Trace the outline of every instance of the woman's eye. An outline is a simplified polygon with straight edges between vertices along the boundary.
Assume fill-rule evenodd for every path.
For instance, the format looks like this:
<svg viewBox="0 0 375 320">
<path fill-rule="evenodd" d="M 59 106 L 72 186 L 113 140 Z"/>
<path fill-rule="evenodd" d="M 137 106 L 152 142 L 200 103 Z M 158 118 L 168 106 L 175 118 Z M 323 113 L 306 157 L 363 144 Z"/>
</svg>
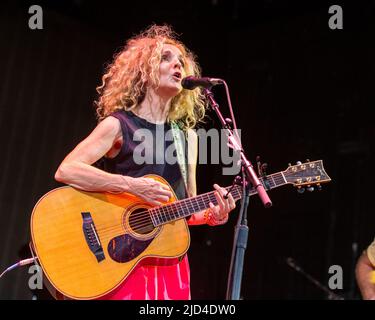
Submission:
<svg viewBox="0 0 375 320">
<path fill-rule="evenodd" d="M 168 54 L 164 54 L 164 56 L 163 54 L 161 60 L 164 61 L 168 61 L 169 57 L 169 55 Z"/>
</svg>

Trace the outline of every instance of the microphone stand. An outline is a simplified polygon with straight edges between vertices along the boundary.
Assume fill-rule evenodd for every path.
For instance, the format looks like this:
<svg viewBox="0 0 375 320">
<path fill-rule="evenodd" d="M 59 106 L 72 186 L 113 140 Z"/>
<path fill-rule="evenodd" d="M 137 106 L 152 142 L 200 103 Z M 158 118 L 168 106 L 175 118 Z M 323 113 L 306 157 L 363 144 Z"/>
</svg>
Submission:
<svg viewBox="0 0 375 320">
<path fill-rule="evenodd" d="M 248 235 L 249 229 L 247 225 L 247 210 L 250 196 L 249 189 L 250 191 L 249 184 L 242 178 L 243 188 L 243 194 L 240 211 L 235 230 L 231 259 L 228 275 L 228 279 L 226 295 L 226 300 L 240 300 L 240 295 L 242 278 L 244 261 L 245 251 L 247 247 Z M 244 172 L 243 177 L 244 179 Z"/>
<path fill-rule="evenodd" d="M 235 233 L 231 261 L 228 278 L 228 282 L 226 298 L 228 300 L 240 300 L 240 294 L 243 268 L 245 251 L 247 246 L 248 235 L 247 216 L 247 206 L 248 208 L 250 193 L 249 195 L 250 186 L 254 187 L 265 207 L 268 208 L 272 206 L 272 203 L 256 174 L 250 161 L 246 157 L 238 139 L 238 136 L 234 136 L 233 132 L 229 125 L 220 112 L 218 103 L 215 100 L 212 93 L 209 88 L 204 88 L 203 93 L 207 98 L 211 107 L 217 115 L 223 128 L 227 131 L 229 144 L 233 148 L 235 152 L 239 152 L 241 156 L 241 164 L 242 168 L 244 193 L 242 199 L 240 212 L 237 224 L 235 229 Z"/>
</svg>

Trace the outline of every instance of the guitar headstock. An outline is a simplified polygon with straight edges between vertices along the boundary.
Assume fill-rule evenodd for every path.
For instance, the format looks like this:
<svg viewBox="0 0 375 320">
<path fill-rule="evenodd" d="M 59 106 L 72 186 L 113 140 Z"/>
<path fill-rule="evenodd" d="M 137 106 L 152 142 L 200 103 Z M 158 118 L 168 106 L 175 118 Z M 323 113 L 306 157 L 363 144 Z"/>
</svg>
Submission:
<svg viewBox="0 0 375 320">
<path fill-rule="evenodd" d="M 308 161 L 304 163 L 299 162 L 295 165 L 290 165 L 283 173 L 287 183 L 293 184 L 296 187 L 303 192 L 305 186 L 310 191 L 314 190 L 313 186 L 317 186 L 320 190 L 322 183 L 326 183 L 331 181 L 331 179 L 325 171 L 322 160 L 317 160 L 315 161 Z"/>
</svg>

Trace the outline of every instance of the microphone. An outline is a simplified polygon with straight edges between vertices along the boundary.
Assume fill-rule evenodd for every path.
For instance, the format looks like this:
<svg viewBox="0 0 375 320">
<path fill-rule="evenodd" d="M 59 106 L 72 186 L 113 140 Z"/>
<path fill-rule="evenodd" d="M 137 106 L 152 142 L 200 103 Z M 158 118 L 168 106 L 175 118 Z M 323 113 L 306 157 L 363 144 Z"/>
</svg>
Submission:
<svg viewBox="0 0 375 320">
<path fill-rule="evenodd" d="M 192 90 L 200 86 L 200 87 L 209 88 L 216 85 L 224 83 L 222 79 L 205 77 L 200 78 L 192 76 L 188 76 L 183 79 L 182 80 L 181 84 L 184 89 Z"/>
</svg>

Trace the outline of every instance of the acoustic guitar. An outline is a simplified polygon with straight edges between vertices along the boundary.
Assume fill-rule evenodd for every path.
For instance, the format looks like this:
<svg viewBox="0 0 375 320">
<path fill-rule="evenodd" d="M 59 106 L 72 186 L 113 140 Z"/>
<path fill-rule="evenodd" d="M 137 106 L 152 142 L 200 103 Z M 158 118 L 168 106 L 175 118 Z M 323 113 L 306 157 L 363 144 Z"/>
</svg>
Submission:
<svg viewBox="0 0 375 320">
<path fill-rule="evenodd" d="M 45 276 L 53 287 L 64 296 L 73 299 L 96 299 L 108 294 L 122 283 L 138 264 L 176 264 L 188 250 L 190 243 L 189 229 L 185 218 L 197 212 L 209 208 L 209 202 L 217 204 L 214 191 L 178 201 L 172 189 L 164 179 L 158 176 L 148 176 L 169 186 L 173 194 L 169 201 L 160 206 L 153 207 L 138 197 L 128 193 L 119 194 L 87 192 L 66 186 L 55 189 L 44 195 L 34 207 L 31 218 L 31 232 L 33 248 Z M 267 191 L 287 184 L 292 184 L 299 188 L 318 186 L 331 180 L 324 170 L 322 160 L 289 166 L 286 170 L 259 178 Z M 228 188 L 236 201 L 242 197 L 242 186 L 236 185 Z M 257 194 L 256 190 L 251 188 L 250 195 Z"/>
</svg>

